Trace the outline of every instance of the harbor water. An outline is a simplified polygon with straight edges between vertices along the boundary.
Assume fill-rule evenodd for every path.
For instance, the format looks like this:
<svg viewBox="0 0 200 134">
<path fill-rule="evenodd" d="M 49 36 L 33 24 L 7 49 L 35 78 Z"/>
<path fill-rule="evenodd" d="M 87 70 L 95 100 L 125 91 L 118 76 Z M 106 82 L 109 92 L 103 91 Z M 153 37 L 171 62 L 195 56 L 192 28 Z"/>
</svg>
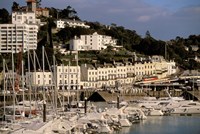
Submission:
<svg viewBox="0 0 200 134">
<path fill-rule="evenodd" d="M 122 128 L 119 132 L 116 132 L 116 134 L 200 134 L 200 117 L 199 115 L 195 116 L 183 116 L 175 115 L 173 116 L 160 116 L 154 117 L 152 116 L 147 118 L 147 120 L 144 120 L 138 123 L 133 124 L 131 127 Z"/>
<path fill-rule="evenodd" d="M 197 115 L 187 116 L 174 115 L 168 116 L 148 116 L 146 120 L 141 120 L 140 122 L 136 123 L 135 123 L 130 127 L 124 127 L 119 131 L 114 133 L 117 134 L 200 134 L 200 116 L 198 113 Z M 106 107 L 108 108 L 115 107 L 116 107 L 116 104 L 106 104 L 101 102 L 99 103 L 95 103 L 96 106 L 103 109 Z"/>
</svg>

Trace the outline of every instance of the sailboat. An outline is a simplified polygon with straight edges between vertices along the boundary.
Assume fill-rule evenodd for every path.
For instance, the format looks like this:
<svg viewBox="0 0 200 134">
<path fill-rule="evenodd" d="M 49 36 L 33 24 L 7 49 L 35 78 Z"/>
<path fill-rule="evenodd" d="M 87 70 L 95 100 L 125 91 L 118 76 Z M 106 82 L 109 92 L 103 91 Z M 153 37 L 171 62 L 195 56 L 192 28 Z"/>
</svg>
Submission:
<svg viewBox="0 0 200 134">
<path fill-rule="evenodd" d="M 11 131 L 10 130 L 10 129 L 7 125 L 5 121 L 5 116 L 6 112 L 5 105 L 6 100 L 5 99 L 6 92 L 5 85 L 5 59 L 3 59 L 3 72 L 4 80 L 3 78 L 4 87 L 3 85 L 4 91 L 4 97 L 3 106 L 3 110 L 2 121 L 0 127 L 1 125 L 0 130 L 1 134 L 2 133 Z"/>
</svg>

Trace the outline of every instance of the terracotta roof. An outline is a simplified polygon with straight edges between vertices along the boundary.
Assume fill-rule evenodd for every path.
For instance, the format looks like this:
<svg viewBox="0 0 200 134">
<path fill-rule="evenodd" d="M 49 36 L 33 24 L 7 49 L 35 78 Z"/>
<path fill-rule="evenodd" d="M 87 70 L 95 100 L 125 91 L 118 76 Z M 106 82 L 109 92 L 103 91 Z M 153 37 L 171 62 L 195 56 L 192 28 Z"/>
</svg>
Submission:
<svg viewBox="0 0 200 134">
<path fill-rule="evenodd" d="M 40 11 L 44 10 L 48 11 L 48 9 L 46 8 L 38 8 L 35 10 Z"/>
<path fill-rule="evenodd" d="M 28 0 L 25 2 L 36 2 L 36 0 Z"/>
</svg>

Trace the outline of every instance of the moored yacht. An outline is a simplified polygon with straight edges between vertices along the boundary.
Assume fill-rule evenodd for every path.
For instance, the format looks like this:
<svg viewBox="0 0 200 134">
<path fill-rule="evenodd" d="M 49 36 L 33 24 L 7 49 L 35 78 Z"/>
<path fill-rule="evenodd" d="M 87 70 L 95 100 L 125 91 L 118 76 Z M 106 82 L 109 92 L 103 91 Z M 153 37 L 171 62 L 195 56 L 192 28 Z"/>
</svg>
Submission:
<svg viewBox="0 0 200 134">
<path fill-rule="evenodd" d="M 189 103 L 185 103 L 181 105 L 178 107 L 173 108 L 170 110 L 170 114 L 200 114 L 200 103 L 198 102 L 187 102 Z"/>
</svg>

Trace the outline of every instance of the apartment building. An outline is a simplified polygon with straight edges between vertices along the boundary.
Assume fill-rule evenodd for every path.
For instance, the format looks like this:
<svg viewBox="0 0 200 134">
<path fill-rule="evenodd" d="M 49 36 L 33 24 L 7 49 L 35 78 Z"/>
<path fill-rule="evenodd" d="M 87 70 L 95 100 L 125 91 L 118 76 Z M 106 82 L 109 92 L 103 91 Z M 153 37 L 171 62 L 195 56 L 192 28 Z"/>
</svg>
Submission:
<svg viewBox="0 0 200 134">
<path fill-rule="evenodd" d="M 26 84 L 27 86 L 30 82 L 32 86 L 40 87 L 43 86 L 55 86 L 55 83 L 57 83 L 58 89 L 62 90 L 63 89 L 80 89 L 80 67 L 78 66 L 67 66 L 61 65 L 56 67 L 56 72 L 54 77 L 54 74 L 51 72 L 44 72 L 40 71 L 32 72 L 26 72 Z"/>
<path fill-rule="evenodd" d="M 115 87 L 116 85 L 117 72 L 115 66 L 113 64 L 109 63 L 104 63 L 105 68 L 106 67 L 108 73 L 107 77 L 108 75 L 108 79 L 106 85 L 107 83 L 107 86 L 111 87 Z"/>
<path fill-rule="evenodd" d="M 155 65 L 150 61 L 136 61 L 134 65 L 135 69 L 135 70 L 134 72 L 137 80 L 141 80 L 144 76 L 148 76 L 146 77 L 150 76 L 154 76 L 155 74 Z"/>
<path fill-rule="evenodd" d="M 9 53 L 13 52 L 14 53 L 18 53 L 21 51 L 33 50 L 37 48 L 37 38 L 38 28 L 38 24 L 40 24 L 40 20 L 38 19 L 36 19 L 35 14 L 34 12 L 13 12 L 12 15 L 12 24 L 0 24 L 0 53 Z"/>
<path fill-rule="evenodd" d="M 128 83 L 127 80 L 127 69 L 124 63 L 120 62 L 115 62 L 113 63 L 116 69 L 116 73 L 117 71 L 116 75 L 116 79 L 119 83 L 124 84 Z"/>
<path fill-rule="evenodd" d="M 98 87 L 103 87 L 107 85 L 108 85 L 108 71 L 107 67 L 106 67 L 103 65 L 96 65 L 97 73 L 97 81 L 98 79 L 97 87 L 100 88 Z"/>
<path fill-rule="evenodd" d="M 97 87 L 98 75 L 97 70 L 93 65 L 89 64 L 82 64 L 80 68 L 81 70 L 81 81 L 84 88 L 91 88 L 91 87 L 95 88 Z"/>
<path fill-rule="evenodd" d="M 18 53 L 23 50 L 24 52 L 28 50 L 33 50 L 37 48 L 37 37 L 38 27 L 37 25 L 19 24 L 0 24 L 0 53 L 9 53 L 13 52 L 14 53 Z"/>
<path fill-rule="evenodd" d="M 83 40 L 81 40 L 75 36 L 73 40 L 72 38 L 70 41 L 70 50 L 78 51 L 77 50 L 79 51 L 83 51 L 90 50 L 93 48 L 89 45 L 84 44 Z"/>
<path fill-rule="evenodd" d="M 137 80 L 140 80 L 144 78 L 142 77 L 146 77 L 157 76 L 159 78 L 163 78 L 167 76 L 169 76 L 177 72 L 177 69 L 174 61 L 171 61 L 167 62 L 162 56 L 151 56 L 153 57 L 149 60 L 136 61 L 134 65 L 135 71 L 135 75 Z"/>
<path fill-rule="evenodd" d="M 74 89 L 76 90 L 81 88 L 80 85 L 81 78 L 80 75 L 81 74 L 80 71 L 80 66 L 68 66 L 60 65 L 62 66 L 57 66 L 56 69 L 56 77 L 57 85 L 59 89 Z"/>
<path fill-rule="evenodd" d="M 124 85 L 132 84 L 134 82 L 138 80 L 142 80 L 143 78 L 147 78 L 153 76 L 155 76 L 159 78 L 164 78 L 174 73 L 176 73 L 176 68 L 174 62 L 172 61 L 167 62 L 163 60 L 151 61 L 145 60 L 147 61 L 140 61 L 132 63 L 130 62 L 117 62 L 100 64 L 90 65 L 92 64 L 83 64 L 80 66 L 57 66 L 56 69 L 56 73 L 55 77 L 52 77 L 52 73 L 46 72 L 40 72 L 32 73 L 30 76 L 26 75 L 32 84 L 35 85 L 41 86 L 44 84 L 43 83 L 48 86 L 53 84 L 57 83 L 58 89 L 66 89 L 64 90 L 71 89 L 75 89 L 73 90 L 82 89 L 94 89 L 110 87 L 116 87 Z M 161 69 L 164 69 L 167 68 L 167 71 Z"/>
<path fill-rule="evenodd" d="M 12 24 L 40 24 L 40 19 L 36 19 L 35 13 L 33 12 L 22 12 L 18 11 L 20 12 L 12 12 Z"/>
<path fill-rule="evenodd" d="M 25 79 L 26 77 L 26 85 L 28 86 L 30 84 L 32 86 L 40 87 L 45 86 L 45 87 L 50 86 L 52 86 L 55 82 L 54 78 L 53 80 L 53 76 L 52 72 L 47 72 L 37 71 L 35 72 L 26 72 L 25 77 L 26 75 Z"/>
<path fill-rule="evenodd" d="M 111 36 L 101 35 L 100 35 L 96 32 L 95 32 L 91 35 L 81 35 L 80 38 L 75 37 L 75 38 L 70 40 L 70 49 L 73 50 L 85 51 L 90 50 L 101 50 L 106 49 L 108 45 L 115 46 L 116 46 L 117 42 L 117 40 L 116 39 L 112 39 L 112 37 Z"/>
<path fill-rule="evenodd" d="M 124 65 L 126 66 L 127 72 L 127 81 L 128 83 L 132 83 L 135 82 L 135 67 L 133 63 L 131 62 L 125 62 Z"/>
</svg>

